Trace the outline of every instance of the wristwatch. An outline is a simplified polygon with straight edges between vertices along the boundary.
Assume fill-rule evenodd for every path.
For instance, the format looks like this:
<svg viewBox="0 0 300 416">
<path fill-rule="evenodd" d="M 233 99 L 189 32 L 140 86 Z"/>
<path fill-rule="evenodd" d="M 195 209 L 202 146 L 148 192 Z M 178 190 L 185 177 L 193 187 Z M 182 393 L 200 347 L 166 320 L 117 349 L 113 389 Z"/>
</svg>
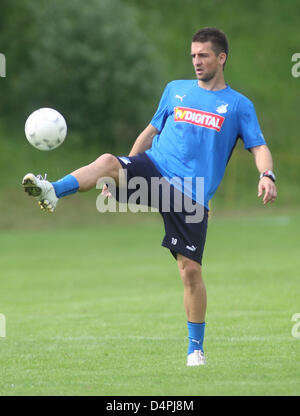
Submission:
<svg viewBox="0 0 300 416">
<path fill-rule="evenodd" d="M 263 177 L 267 177 L 271 179 L 274 183 L 276 179 L 276 178 L 274 174 L 271 170 L 266 170 L 266 171 L 260 174 L 260 180 Z"/>
</svg>

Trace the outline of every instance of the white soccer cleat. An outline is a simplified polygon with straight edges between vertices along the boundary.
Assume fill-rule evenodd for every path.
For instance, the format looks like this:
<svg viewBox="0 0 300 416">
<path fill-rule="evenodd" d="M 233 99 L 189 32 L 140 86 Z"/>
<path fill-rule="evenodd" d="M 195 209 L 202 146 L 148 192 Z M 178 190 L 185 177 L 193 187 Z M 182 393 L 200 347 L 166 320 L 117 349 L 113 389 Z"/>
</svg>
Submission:
<svg viewBox="0 0 300 416">
<path fill-rule="evenodd" d="M 52 212 L 55 210 L 58 200 L 53 186 L 46 178 L 46 174 L 44 178 L 40 175 L 35 176 L 33 173 L 27 173 L 22 180 L 22 184 L 26 193 L 31 196 L 33 196 L 37 199 L 40 206 L 41 210 L 48 212 Z"/>
<path fill-rule="evenodd" d="M 206 364 L 206 360 L 204 354 L 201 350 L 194 350 L 194 352 L 188 355 L 187 362 L 187 366 L 197 366 L 204 365 Z"/>
</svg>

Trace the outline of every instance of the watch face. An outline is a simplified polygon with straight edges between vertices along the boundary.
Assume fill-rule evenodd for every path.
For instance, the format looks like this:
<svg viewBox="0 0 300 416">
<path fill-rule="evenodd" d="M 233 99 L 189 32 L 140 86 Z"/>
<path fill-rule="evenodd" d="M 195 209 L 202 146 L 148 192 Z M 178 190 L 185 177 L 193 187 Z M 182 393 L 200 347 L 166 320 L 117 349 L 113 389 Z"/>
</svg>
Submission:
<svg viewBox="0 0 300 416">
<path fill-rule="evenodd" d="M 270 176 L 275 178 L 275 176 L 273 172 L 270 170 L 268 170 L 264 172 L 260 175 L 265 176 Z"/>
<path fill-rule="evenodd" d="M 274 173 L 272 171 L 268 170 L 269 171 L 266 171 L 260 174 L 260 180 L 263 177 L 268 177 L 274 181 L 275 183 L 275 178 L 276 180 Z"/>
</svg>

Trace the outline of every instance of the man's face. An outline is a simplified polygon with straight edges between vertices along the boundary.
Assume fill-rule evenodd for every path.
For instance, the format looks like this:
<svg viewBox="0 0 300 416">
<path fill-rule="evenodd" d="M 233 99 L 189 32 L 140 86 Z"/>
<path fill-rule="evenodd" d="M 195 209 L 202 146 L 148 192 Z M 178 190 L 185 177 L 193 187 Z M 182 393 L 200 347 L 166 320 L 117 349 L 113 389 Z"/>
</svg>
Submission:
<svg viewBox="0 0 300 416">
<path fill-rule="evenodd" d="M 211 42 L 191 42 L 191 51 L 192 61 L 195 71 L 198 80 L 205 82 L 207 82 L 214 78 L 219 71 L 223 71 L 223 65 L 226 58 L 226 54 L 221 52 L 219 55 L 216 55 L 212 48 Z"/>
</svg>

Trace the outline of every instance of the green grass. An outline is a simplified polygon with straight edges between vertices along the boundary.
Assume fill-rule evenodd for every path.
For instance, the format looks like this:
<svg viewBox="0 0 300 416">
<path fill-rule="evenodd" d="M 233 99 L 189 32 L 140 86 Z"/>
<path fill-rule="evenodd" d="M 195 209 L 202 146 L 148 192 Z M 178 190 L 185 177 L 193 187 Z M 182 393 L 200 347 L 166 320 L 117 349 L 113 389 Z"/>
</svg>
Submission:
<svg viewBox="0 0 300 416">
<path fill-rule="evenodd" d="M 164 232 L 161 224 L 154 215 L 153 220 L 139 221 L 137 225 L 105 224 L 105 220 L 94 227 L 3 231 L 0 239 L 1 267 L 0 312 L 6 316 L 6 338 L 0 338 L 0 395 L 261 395 L 300 395 L 300 340 L 292 337 L 292 314 L 300 312 L 299 247 L 300 216 L 290 212 L 290 215 L 263 215 L 218 218 L 215 214 L 210 222 L 203 268 L 208 294 L 207 324 L 205 346 L 208 364 L 204 367 L 186 368 L 187 333 L 182 298 L 182 286 L 175 262 L 166 249 L 159 247 Z"/>
</svg>

